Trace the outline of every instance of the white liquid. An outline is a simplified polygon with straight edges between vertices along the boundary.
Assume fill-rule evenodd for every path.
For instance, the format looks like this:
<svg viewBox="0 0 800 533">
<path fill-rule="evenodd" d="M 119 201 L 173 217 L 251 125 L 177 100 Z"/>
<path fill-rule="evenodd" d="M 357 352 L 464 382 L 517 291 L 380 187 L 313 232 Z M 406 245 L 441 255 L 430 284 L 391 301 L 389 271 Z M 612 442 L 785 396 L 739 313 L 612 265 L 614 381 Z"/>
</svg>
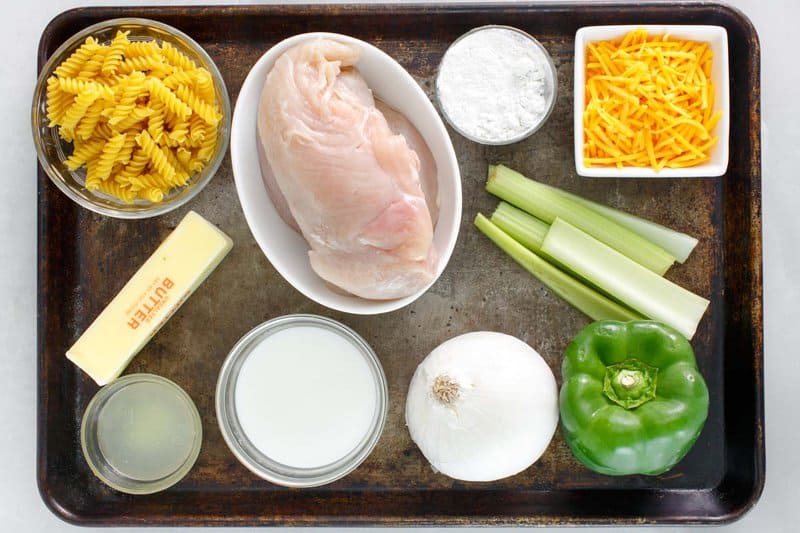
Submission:
<svg viewBox="0 0 800 533">
<path fill-rule="evenodd" d="M 250 442 L 266 456 L 279 463 L 297 468 L 311 468 L 323 466 L 341 459 L 353 450 L 369 432 L 377 404 L 375 381 L 366 358 L 352 342 L 341 334 L 322 327 L 304 325 L 282 329 L 266 337 L 254 348 L 241 367 L 235 390 L 236 413 L 243 430 Z"/>
</svg>

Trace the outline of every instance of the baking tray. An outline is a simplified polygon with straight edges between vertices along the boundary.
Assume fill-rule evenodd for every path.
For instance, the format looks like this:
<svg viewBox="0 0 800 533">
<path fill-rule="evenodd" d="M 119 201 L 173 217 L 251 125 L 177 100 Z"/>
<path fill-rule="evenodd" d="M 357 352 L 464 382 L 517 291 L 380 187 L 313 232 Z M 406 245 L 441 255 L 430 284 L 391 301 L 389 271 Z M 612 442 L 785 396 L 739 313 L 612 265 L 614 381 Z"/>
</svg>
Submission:
<svg viewBox="0 0 800 533">
<path fill-rule="evenodd" d="M 217 62 L 235 102 L 242 81 L 255 61 L 273 44 L 290 35 L 310 31 L 338 31 L 374 43 L 398 60 L 430 95 L 436 67 L 447 45 L 470 28 L 488 23 L 516 25 L 536 36 L 552 54 L 559 75 L 558 103 L 547 125 L 524 142 L 508 147 L 480 147 L 451 132 L 464 184 L 464 212 L 458 245 L 442 278 L 415 304 L 386 315 L 363 317 L 330 311 L 304 298 L 275 272 L 251 236 L 239 207 L 228 157 L 214 180 L 187 208 L 153 219 L 129 221 L 101 217 L 73 204 L 38 171 L 38 482 L 45 504 L 66 521 L 86 525 L 151 525 L 586 524 L 719 523 L 737 519 L 757 501 L 764 483 L 759 58 L 759 44 L 752 24 L 733 8 L 708 3 L 608 4 L 522 4 L 98 8 L 73 9 L 55 18 L 44 31 L 38 51 L 39 66 L 69 36 L 90 24 L 113 17 L 142 16 L 171 24 L 195 38 Z M 492 483 L 462 483 L 434 473 L 410 439 L 403 418 L 405 394 L 414 368 L 433 347 L 456 334 L 479 329 L 497 330 L 521 337 L 542 353 L 558 377 L 563 348 L 589 320 L 550 293 L 476 231 L 470 222 L 477 211 L 489 212 L 497 202 L 483 190 L 487 162 L 502 162 L 534 177 L 699 236 L 700 244 L 686 265 L 676 265 L 667 276 L 713 301 L 692 343 L 712 397 L 708 421 L 693 450 L 678 466 L 662 476 L 605 477 L 586 470 L 573 458 L 559 431 L 542 459 L 520 475 Z M 385 432 L 372 456 L 348 477 L 322 488 L 296 490 L 277 487 L 253 476 L 229 452 L 218 429 L 214 412 L 214 387 L 220 365 L 237 339 L 258 323 L 278 315 L 297 312 L 322 314 L 344 322 L 365 337 L 381 358 L 389 381 L 390 407 Z M 575 175 L 572 153 L 572 66 L 574 33 L 581 25 L 634 24 L 719 24 L 728 30 L 731 62 L 731 157 L 727 175 L 719 179 L 585 179 Z M 83 411 L 98 387 L 63 356 L 65 351 L 190 208 L 200 212 L 233 238 L 233 252 L 134 360 L 127 372 L 152 372 L 176 381 L 193 397 L 203 417 L 204 445 L 194 469 L 182 482 L 161 494 L 135 497 L 112 491 L 92 476 L 79 449 L 79 426 Z"/>
</svg>

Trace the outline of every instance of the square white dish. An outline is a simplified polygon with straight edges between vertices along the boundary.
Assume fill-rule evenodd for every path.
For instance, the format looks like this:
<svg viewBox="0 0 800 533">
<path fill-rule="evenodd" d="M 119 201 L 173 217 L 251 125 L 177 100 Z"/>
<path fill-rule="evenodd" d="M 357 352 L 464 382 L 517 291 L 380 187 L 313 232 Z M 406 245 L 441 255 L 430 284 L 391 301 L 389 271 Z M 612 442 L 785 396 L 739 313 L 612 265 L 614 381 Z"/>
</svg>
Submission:
<svg viewBox="0 0 800 533">
<path fill-rule="evenodd" d="M 574 68 L 574 157 L 577 172 L 580 176 L 618 178 L 628 177 L 645 178 L 716 177 L 726 174 L 729 157 L 730 106 L 728 42 L 726 29 L 720 26 L 700 25 L 611 25 L 582 27 L 577 31 L 575 39 Z M 707 162 L 693 167 L 683 168 L 665 168 L 658 172 L 648 167 L 590 167 L 585 165 L 583 155 L 584 132 L 582 119 L 585 103 L 585 52 L 587 43 L 622 38 L 626 33 L 639 28 L 645 29 L 650 35 L 668 34 L 676 38 L 708 42 L 713 54 L 711 79 L 715 88 L 714 111 L 722 111 L 722 117 L 713 132 L 720 138 L 711 151 L 711 157 Z"/>
</svg>

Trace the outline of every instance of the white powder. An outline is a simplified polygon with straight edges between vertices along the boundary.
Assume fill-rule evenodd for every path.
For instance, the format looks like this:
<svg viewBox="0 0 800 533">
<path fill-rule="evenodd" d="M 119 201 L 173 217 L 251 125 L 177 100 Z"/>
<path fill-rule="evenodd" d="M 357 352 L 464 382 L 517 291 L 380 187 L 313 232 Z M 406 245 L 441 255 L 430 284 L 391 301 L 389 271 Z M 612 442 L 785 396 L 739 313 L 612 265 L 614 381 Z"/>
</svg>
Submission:
<svg viewBox="0 0 800 533">
<path fill-rule="evenodd" d="M 541 50 L 524 35 L 512 30 L 500 28 L 488 28 L 468 35 L 450 47 L 442 60 L 437 80 L 437 90 L 441 107 L 454 126 L 468 136 L 491 143 L 498 143 L 516 138 L 540 122 L 547 110 L 547 97 L 551 94 L 553 81 L 547 60 Z"/>
</svg>

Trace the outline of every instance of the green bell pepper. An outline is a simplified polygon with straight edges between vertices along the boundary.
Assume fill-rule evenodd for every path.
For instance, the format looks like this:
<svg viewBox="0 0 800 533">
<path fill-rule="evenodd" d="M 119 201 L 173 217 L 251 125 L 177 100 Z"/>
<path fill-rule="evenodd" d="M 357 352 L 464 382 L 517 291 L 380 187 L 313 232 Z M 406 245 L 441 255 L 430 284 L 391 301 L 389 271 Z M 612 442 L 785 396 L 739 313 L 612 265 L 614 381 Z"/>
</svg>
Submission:
<svg viewBox="0 0 800 533">
<path fill-rule="evenodd" d="M 607 320 L 593 323 L 580 332 L 567 347 L 562 364 L 562 386 L 560 392 L 560 409 L 563 434 L 575 457 L 588 468 L 605 475 L 660 474 L 670 469 L 685 456 L 696 440 L 707 418 L 709 401 L 708 389 L 698 369 L 692 347 L 683 335 L 667 325 L 651 321 L 622 322 Z"/>
</svg>

